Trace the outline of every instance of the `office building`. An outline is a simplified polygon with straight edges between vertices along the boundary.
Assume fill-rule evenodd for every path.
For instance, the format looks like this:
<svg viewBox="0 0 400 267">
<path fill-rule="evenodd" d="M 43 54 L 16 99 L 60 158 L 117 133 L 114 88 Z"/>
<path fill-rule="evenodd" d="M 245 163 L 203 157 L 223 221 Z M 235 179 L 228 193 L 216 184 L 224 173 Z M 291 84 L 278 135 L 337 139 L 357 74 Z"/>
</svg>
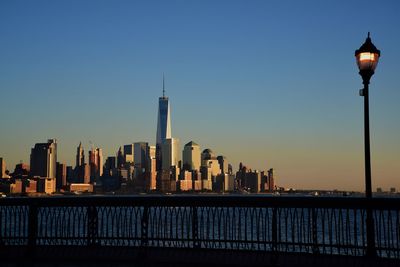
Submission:
<svg viewBox="0 0 400 267">
<path fill-rule="evenodd" d="M 161 147 L 162 155 L 162 170 L 166 170 L 166 171 L 171 169 L 172 166 L 180 168 L 179 164 L 181 160 L 180 145 L 179 139 L 177 138 L 167 138 L 164 142 Z"/>
<path fill-rule="evenodd" d="M 268 170 L 267 185 L 267 190 L 270 191 L 274 191 L 275 189 L 275 173 L 273 168 L 272 168 Z"/>
<path fill-rule="evenodd" d="M 66 173 L 67 185 L 71 183 L 77 182 L 76 181 L 76 176 L 75 178 L 74 168 L 71 166 L 67 166 L 66 169 Z"/>
<path fill-rule="evenodd" d="M 177 187 L 180 191 L 184 192 L 185 191 L 190 191 L 193 189 L 192 172 L 193 171 L 183 170 L 182 170 L 180 176 L 182 178 L 177 181 Z"/>
<path fill-rule="evenodd" d="M 106 159 L 105 166 L 105 175 L 111 175 L 112 171 L 116 168 L 116 157 L 109 157 Z"/>
<path fill-rule="evenodd" d="M 138 142 L 134 143 L 134 154 L 135 164 L 134 162 L 135 169 L 139 169 L 141 173 L 145 172 L 145 170 L 147 166 L 148 159 L 149 147 L 147 142 Z"/>
<path fill-rule="evenodd" d="M 229 165 L 225 156 L 220 155 L 220 156 L 217 157 L 218 163 L 219 163 L 220 171 L 221 174 L 224 174 L 229 172 L 228 165 Z"/>
<path fill-rule="evenodd" d="M 185 170 L 192 171 L 198 171 L 200 170 L 201 162 L 201 153 L 200 146 L 194 142 L 192 141 L 191 141 L 184 146 L 183 155 L 183 167 L 181 167 Z"/>
<path fill-rule="evenodd" d="M 81 141 L 79 145 L 77 148 L 76 161 L 76 166 L 74 167 L 78 168 L 84 165 L 85 163 L 84 151 Z"/>
<path fill-rule="evenodd" d="M 13 178 L 24 179 L 28 178 L 28 177 L 30 173 L 30 166 L 27 164 L 20 162 L 22 163 L 17 164 L 15 167 L 13 174 L 12 173 Z"/>
<path fill-rule="evenodd" d="M 56 173 L 57 151 L 57 144 L 55 139 L 49 139 L 47 143 L 39 143 L 35 144 L 34 148 L 31 149 L 30 165 L 31 169 L 31 175 L 40 177 L 51 178 L 56 179 Z"/>
<path fill-rule="evenodd" d="M 122 168 L 125 164 L 124 153 L 123 155 L 122 147 L 119 147 L 119 149 L 117 153 L 116 164 L 117 164 L 117 168 Z"/>
<path fill-rule="evenodd" d="M 156 148 L 156 159 L 157 171 L 162 170 L 162 156 L 161 147 L 165 140 L 172 137 L 171 134 L 171 123 L 170 106 L 168 97 L 165 96 L 165 81 L 163 75 L 163 96 L 159 98 L 158 113 L 157 125 Z"/>
<path fill-rule="evenodd" d="M 129 145 L 124 145 L 123 153 L 124 157 L 124 163 L 133 163 L 135 162 L 134 153 L 134 144 L 127 144 Z"/>
<path fill-rule="evenodd" d="M 230 192 L 234 191 L 234 185 L 235 179 L 234 175 L 226 173 L 222 173 L 218 175 L 215 180 L 215 183 L 213 183 L 213 191 L 216 192 Z"/>
<path fill-rule="evenodd" d="M 246 185 L 245 185 L 248 190 L 253 193 L 257 193 L 261 191 L 261 173 L 256 170 L 257 171 L 250 171 L 245 174 L 245 181 Z"/>
<path fill-rule="evenodd" d="M 57 162 L 56 165 L 56 189 L 59 190 L 64 186 L 68 185 L 67 184 L 67 168 L 66 164 L 64 164 Z"/>
<path fill-rule="evenodd" d="M 83 183 L 88 184 L 91 182 L 91 168 L 89 164 L 85 163 L 82 167 L 81 165 L 82 171 L 82 177 L 79 179 L 79 183 Z"/>
<path fill-rule="evenodd" d="M 90 182 L 93 183 L 98 181 L 99 179 L 103 174 L 103 160 L 102 149 L 98 148 L 92 148 L 92 149 L 89 153 L 90 176 Z"/>
<path fill-rule="evenodd" d="M 170 108 L 169 101 L 168 97 L 165 96 L 165 87 L 164 76 L 163 79 L 163 96 L 159 98 L 158 114 L 157 131 L 157 135 L 156 144 L 162 144 L 166 139 L 171 138 L 171 127 Z"/>
<path fill-rule="evenodd" d="M 157 175 L 156 166 L 156 147 L 154 146 L 149 146 L 148 149 L 148 160 L 146 172 L 145 189 L 147 191 L 157 190 L 156 189 L 156 179 Z"/>
<path fill-rule="evenodd" d="M 0 178 L 2 178 L 6 177 L 6 163 L 4 159 L 2 158 L 0 158 Z"/>
</svg>

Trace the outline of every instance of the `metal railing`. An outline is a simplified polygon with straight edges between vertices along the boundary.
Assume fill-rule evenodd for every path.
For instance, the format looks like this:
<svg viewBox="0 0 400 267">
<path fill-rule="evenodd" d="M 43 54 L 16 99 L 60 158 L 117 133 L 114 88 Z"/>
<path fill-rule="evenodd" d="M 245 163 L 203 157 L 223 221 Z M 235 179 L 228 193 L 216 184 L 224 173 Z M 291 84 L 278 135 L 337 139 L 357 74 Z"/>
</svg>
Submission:
<svg viewBox="0 0 400 267">
<path fill-rule="evenodd" d="M 40 198 L 12 198 L 0 199 L 0 246 L 57 246 L 64 245 L 87 246 L 161 247 L 176 248 L 246 250 L 276 252 L 292 252 L 316 254 L 331 254 L 355 256 L 364 256 L 367 250 L 366 231 L 366 218 L 367 208 L 372 209 L 375 223 L 376 252 L 379 257 L 400 259 L 400 198 L 375 198 L 370 200 L 362 198 L 310 197 L 286 197 L 246 196 L 187 196 L 183 195 L 171 196 L 150 196 L 111 197 L 62 197 Z"/>
</svg>

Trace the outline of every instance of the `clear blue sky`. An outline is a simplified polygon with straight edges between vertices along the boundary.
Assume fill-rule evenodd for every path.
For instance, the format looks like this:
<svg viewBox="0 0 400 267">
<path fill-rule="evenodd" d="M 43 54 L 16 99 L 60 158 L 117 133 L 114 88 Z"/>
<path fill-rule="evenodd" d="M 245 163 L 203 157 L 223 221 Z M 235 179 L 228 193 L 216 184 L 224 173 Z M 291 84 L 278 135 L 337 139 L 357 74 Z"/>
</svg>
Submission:
<svg viewBox="0 0 400 267">
<path fill-rule="evenodd" d="M 362 190 L 364 186 L 363 151 L 363 99 L 357 95 L 362 86 L 355 62 L 354 51 L 364 42 L 367 32 L 371 30 L 372 40 L 382 52 L 381 60 L 371 83 L 371 120 L 373 187 L 400 187 L 400 100 L 399 76 L 400 64 L 400 5 L 397 1 L 152 1 L 21 1 L 1 0 L 0 6 L 0 156 L 5 158 L 11 171 L 20 160 L 29 162 L 30 148 L 36 143 L 55 137 L 59 143 L 59 160 L 73 165 L 77 145 L 82 141 L 87 152 L 90 141 L 103 148 L 105 156 L 114 155 L 120 145 L 143 140 L 154 144 L 156 136 L 157 102 L 161 93 L 162 71 L 166 73 L 166 89 L 172 105 L 172 136 L 180 138 L 182 146 L 191 140 L 226 156 L 236 168 L 240 160 L 251 169 L 276 168 L 279 185 L 288 187 Z"/>
</svg>

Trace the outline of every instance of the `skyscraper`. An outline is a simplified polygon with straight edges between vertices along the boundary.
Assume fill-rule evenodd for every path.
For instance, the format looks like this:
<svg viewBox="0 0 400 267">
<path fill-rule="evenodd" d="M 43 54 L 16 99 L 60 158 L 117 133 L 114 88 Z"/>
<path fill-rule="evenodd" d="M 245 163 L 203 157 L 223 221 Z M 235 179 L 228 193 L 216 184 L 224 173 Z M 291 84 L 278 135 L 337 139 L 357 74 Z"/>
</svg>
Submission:
<svg viewBox="0 0 400 267">
<path fill-rule="evenodd" d="M 81 143 L 81 141 L 78 147 L 77 147 L 76 164 L 76 168 L 80 168 L 79 167 L 84 165 L 85 161 L 84 156 L 84 152 L 83 147 Z"/>
<path fill-rule="evenodd" d="M 148 149 L 148 160 L 147 165 L 146 176 L 145 187 L 146 191 L 155 190 L 156 188 L 156 147 L 154 146 L 149 146 Z"/>
<path fill-rule="evenodd" d="M 169 99 L 165 95 L 165 88 L 164 75 L 163 78 L 163 96 L 159 98 L 158 118 L 157 129 L 157 137 L 156 144 L 160 144 L 161 145 L 167 138 L 171 138 L 171 127 L 170 110 Z"/>
<path fill-rule="evenodd" d="M 164 141 L 164 142 L 161 147 L 162 153 L 162 169 L 166 171 L 170 170 L 172 166 L 173 167 L 179 167 L 179 163 L 181 159 L 180 148 L 180 144 L 179 139 L 175 138 L 169 138 Z"/>
<path fill-rule="evenodd" d="M 161 147 L 167 138 L 171 138 L 171 127 L 170 110 L 169 99 L 165 95 L 165 85 L 164 74 L 163 77 L 163 96 L 159 98 L 158 117 L 157 127 L 156 150 L 156 167 L 157 171 L 162 170 L 162 156 Z"/>
<path fill-rule="evenodd" d="M 200 169 L 201 161 L 200 154 L 201 156 L 200 146 L 194 142 L 192 141 L 185 145 L 183 152 L 183 168 L 184 170 L 193 171 L 197 170 L 198 172 Z"/>
<path fill-rule="evenodd" d="M 220 166 L 221 175 L 222 174 L 228 173 L 228 165 L 229 165 L 225 156 L 220 155 L 220 156 L 217 157 L 218 162 Z"/>
<path fill-rule="evenodd" d="M 56 165 L 56 189 L 58 190 L 62 188 L 62 187 L 67 185 L 67 168 L 66 164 L 64 164 L 57 162 Z"/>
<path fill-rule="evenodd" d="M 272 168 L 268 170 L 268 172 L 267 187 L 268 191 L 274 191 L 275 189 L 275 173 L 273 168 Z"/>
<path fill-rule="evenodd" d="M 55 139 L 49 139 L 47 143 L 39 143 L 35 144 L 34 148 L 31 149 L 31 156 L 30 160 L 31 170 L 31 175 L 36 176 L 50 178 L 56 178 L 56 173 L 57 151 L 57 144 Z"/>
<path fill-rule="evenodd" d="M 134 156 L 133 156 L 135 161 L 134 162 L 135 169 L 137 169 L 141 172 L 139 173 L 144 173 L 147 168 L 148 158 L 149 147 L 147 142 L 136 142 L 135 144 L 134 142 L 134 147 L 133 151 Z"/>
<path fill-rule="evenodd" d="M 84 179 L 85 165 L 85 159 L 84 150 L 81 142 L 80 142 L 78 148 L 77 146 L 76 161 L 76 165 L 74 171 L 74 176 L 72 180 L 74 182 L 82 183 Z"/>
<path fill-rule="evenodd" d="M 124 145 L 123 153 L 124 157 L 124 162 L 127 163 L 132 163 L 137 161 L 134 158 L 134 145 L 132 144 L 127 144 L 129 145 Z"/>
<path fill-rule="evenodd" d="M 5 174 L 6 170 L 6 163 L 4 159 L 2 158 L 0 158 L 0 178 L 1 178 L 5 177 L 6 173 Z"/>
<path fill-rule="evenodd" d="M 90 176 L 90 182 L 93 182 L 98 181 L 99 177 L 102 176 L 103 172 L 103 160 L 102 149 L 98 148 L 92 148 L 92 149 L 89 153 Z"/>
<path fill-rule="evenodd" d="M 121 167 L 125 164 L 125 160 L 124 155 L 122 149 L 122 147 L 119 147 L 119 149 L 117 153 L 116 164 L 118 165 L 115 167 L 119 168 L 123 168 Z"/>
</svg>

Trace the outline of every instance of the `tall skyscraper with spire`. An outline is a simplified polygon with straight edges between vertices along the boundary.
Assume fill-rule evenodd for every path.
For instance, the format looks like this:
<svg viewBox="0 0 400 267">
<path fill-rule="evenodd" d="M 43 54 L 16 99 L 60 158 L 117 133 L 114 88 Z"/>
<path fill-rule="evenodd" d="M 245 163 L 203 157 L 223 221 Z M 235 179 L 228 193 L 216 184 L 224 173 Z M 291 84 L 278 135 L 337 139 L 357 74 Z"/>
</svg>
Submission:
<svg viewBox="0 0 400 267">
<path fill-rule="evenodd" d="M 159 98 L 158 116 L 157 133 L 157 139 L 156 144 L 163 144 L 166 139 L 171 138 L 171 127 L 170 110 L 169 99 L 165 95 L 165 83 L 164 74 L 163 76 L 163 96 Z"/>
<path fill-rule="evenodd" d="M 156 146 L 156 167 L 157 171 L 161 170 L 162 164 L 161 151 L 161 147 L 165 140 L 171 138 L 171 125 L 170 110 L 169 99 L 165 95 L 165 79 L 163 73 L 163 95 L 159 98 L 158 115 L 157 131 Z"/>
</svg>

